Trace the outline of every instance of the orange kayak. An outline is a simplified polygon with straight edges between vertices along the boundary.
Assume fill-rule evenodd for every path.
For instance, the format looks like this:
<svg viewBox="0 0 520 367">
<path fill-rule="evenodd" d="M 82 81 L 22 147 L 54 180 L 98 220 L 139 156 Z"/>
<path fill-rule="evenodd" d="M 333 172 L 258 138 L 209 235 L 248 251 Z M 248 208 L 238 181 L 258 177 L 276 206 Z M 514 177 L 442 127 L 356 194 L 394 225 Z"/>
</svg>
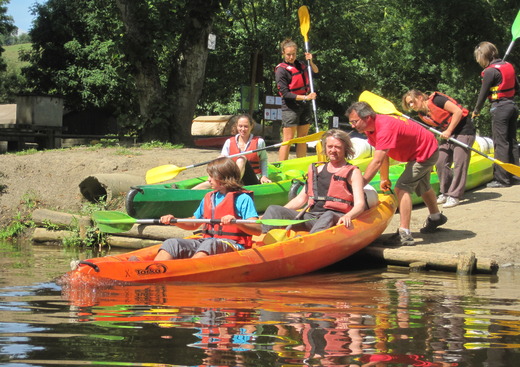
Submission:
<svg viewBox="0 0 520 367">
<path fill-rule="evenodd" d="M 184 259 L 164 261 L 153 261 L 161 244 L 119 255 L 109 256 L 90 259 L 80 262 L 77 268 L 67 274 L 65 282 L 96 283 L 109 283 L 113 281 L 132 282 L 169 282 L 173 281 L 227 283 L 254 282 L 285 278 L 309 273 L 325 267 L 348 257 L 369 245 L 383 233 L 390 222 L 397 208 L 397 203 L 394 195 L 379 195 L 378 205 L 366 211 L 353 221 L 354 228 L 350 230 L 343 226 L 336 226 L 324 231 L 311 234 L 304 232 L 299 236 L 283 241 L 267 245 L 258 240 L 251 249 L 194 259 Z M 137 257 L 140 261 L 128 261 L 131 256 Z"/>
</svg>

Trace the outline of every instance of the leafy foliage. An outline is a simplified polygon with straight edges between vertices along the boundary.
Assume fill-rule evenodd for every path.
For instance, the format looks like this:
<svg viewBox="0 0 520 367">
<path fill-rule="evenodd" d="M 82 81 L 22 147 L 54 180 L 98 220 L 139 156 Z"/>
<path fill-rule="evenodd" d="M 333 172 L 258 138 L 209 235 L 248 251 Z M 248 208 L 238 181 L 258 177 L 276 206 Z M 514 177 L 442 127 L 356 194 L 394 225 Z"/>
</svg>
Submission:
<svg viewBox="0 0 520 367">
<path fill-rule="evenodd" d="M 252 66 L 255 59 L 261 69 L 254 78 L 261 91 L 261 102 L 265 95 L 276 95 L 273 67 L 281 61 L 278 45 L 284 38 L 292 38 L 300 45 L 299 58 L 303 57 L 304 46 L 296 10 L 305 2 L 287 0 L 190 1 L 186 0 L 127 1 L 49 0 L 43 4 L 35 4 L 36 21 L 30 34 L 34 47 L 22 57 L 32 64 L 24 70 L 30 92 L 64 96 L 68 108 L 79 110 L 94 106 L 108 108 L 118 117 L 119 125 L 129 131 L 138 131 L 149 140 L 165 140 L 188 143 L 192 115 L 232 114 L 240 111 L 240 87 L 252 85 Z M 312 0 L 306 2 L 310 10 L 309 46 L 321 71 L 314 79 L 319 117 L 324 129 L 329 116 L 343 116 L 345 109 L 365 90 L 373 90 L 398 104 L 402 94 L 412 87 L 426 92 L 439 90 L 456 98 L 472 109 L 480 87 L 479 68 L 472 55 L 475 45 L 484 40 L 494 42 L 503 53 L 511 40 L 510 28 L 518 10 L 518 0 L 436 0 Z M 199 43 L 208 29 L 217 36 L 217 48 L 210 51 L 187 47 Z M 205 71 L 203 91 L 194 88 L 199 70 Z M 488 132 L 489 123 L 485 113 L 479 121 L 480 132 Z M 515 64 L 520 57 L 518 44 L 507 60 Z M 192 112 L 180 114 L 179 109 Z M 198 70 L 188 70 L 190 65 Z"/>
</svg>

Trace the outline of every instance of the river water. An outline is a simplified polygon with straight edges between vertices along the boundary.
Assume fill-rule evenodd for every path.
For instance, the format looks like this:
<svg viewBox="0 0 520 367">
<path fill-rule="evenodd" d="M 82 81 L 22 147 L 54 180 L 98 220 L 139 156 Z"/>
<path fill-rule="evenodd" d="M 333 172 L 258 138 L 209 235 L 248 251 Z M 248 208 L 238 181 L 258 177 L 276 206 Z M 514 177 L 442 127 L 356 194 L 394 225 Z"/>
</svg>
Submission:
<svg viewBox="0 0 520 367">
<path fill-rule="evenodd" d="M 0 243 L 0 365 L 5 366 L 248 366 L 518 366 L 520 343 L 520 270 L 501 269 L 498 275 L 459 276 L 441 272 L 413 273 L 398 267 L 364 269 L 349 261 L 310 275 L 270 282 L 243 284 L 163 284 L 111 285 L 95 288 L 72 289 L 58 278 L 68 271 L 70 260 L 93 255 L 58 247 L 34 246 L 29 243 Z"/>
</svg>

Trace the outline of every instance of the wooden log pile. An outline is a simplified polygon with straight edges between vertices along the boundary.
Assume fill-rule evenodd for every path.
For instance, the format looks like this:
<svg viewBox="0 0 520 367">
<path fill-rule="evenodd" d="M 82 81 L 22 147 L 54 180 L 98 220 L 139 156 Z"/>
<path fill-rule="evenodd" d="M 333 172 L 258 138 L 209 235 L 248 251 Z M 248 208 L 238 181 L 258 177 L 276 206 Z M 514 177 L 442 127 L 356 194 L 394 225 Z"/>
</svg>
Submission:
<svg viewBox="0 0 520 367">
<path fill-rule="evenodd" d="M 459 253 L 455 254 L 424 252 L 406 248 L 391 248 L 374 244 L 362 250 L 362 254 L 374 260 L 378 260 L 390 265 L 408 266 L 412 272 L 428 270 L 438 270 L 455 272 L 459 275 L 469 275 L 473 273 L 495 274 L 498 270 L 498 266 L 495 261 L 484 258 L 476 258 L 474 253 Z M 62 229 L 73 226 L 79 226 L 80 237 L 85 235 L 88 227 L 94 226 L 90 217 L 86 217 L 43 209 L 38 209 L 33 212 L 33 221 L 41 227 L 35 229 L 32 236 L 32 241 L 39 243 L 50 242 L 61 242 L 65 238 L 74 234 L 71 230 Z M 174 226 L 142 225 L 135 224 L 129 231 L 119 234 L 108 235 L 107 242 L 111 247 L 138 249 L 157 244 L 169 238 L 185 237 L 188 233 Z M 47 229 L 49 222 L 60 230 L 53 230 Z"/>
</svg>

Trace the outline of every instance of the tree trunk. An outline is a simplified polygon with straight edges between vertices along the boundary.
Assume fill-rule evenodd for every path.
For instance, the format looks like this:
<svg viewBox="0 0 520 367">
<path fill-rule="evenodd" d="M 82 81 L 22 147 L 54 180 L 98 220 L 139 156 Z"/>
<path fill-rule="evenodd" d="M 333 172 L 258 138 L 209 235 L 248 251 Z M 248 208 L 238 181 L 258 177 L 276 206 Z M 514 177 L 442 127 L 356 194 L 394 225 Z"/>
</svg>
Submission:
<svg viewBox="0 0 520 367">
<path fill-rule="evenodd" d="M 158 65 L 153 48 L 154 41 L 153 36 L 155 34 L 146 1 L 124 0 L 116 0 L 117 5 L 120 10 L 122 20 L 126 30 L 125 39 L 125 49 L 124 51 L 133 67 L 132 71 L 135 83 L 139 104 L 139 111 L 140 117 L 144 123 L 142 135 L 145 140 L 164 140 L 168 135 L 168 127 L 166 123 L 156 119 L 157 111 L 162 102 L 164 104 L 164 89 L 161 84 Z"/>
<path fill-rule="evenodd" d="M 168 94 L 173 118 L 170 125 L 170 133 L 174 142 L 192 143 L 191 124 L 194 117 L 194 112 L 202 91 L 208 55 L 207 43 L 220 2 L 216 0 L 190 0 L 188 6 L 187 16 L 176 59 L 178 60 L 177 67 L 173 69 L 169 79 L 168 88 Z"/>
</svg>

